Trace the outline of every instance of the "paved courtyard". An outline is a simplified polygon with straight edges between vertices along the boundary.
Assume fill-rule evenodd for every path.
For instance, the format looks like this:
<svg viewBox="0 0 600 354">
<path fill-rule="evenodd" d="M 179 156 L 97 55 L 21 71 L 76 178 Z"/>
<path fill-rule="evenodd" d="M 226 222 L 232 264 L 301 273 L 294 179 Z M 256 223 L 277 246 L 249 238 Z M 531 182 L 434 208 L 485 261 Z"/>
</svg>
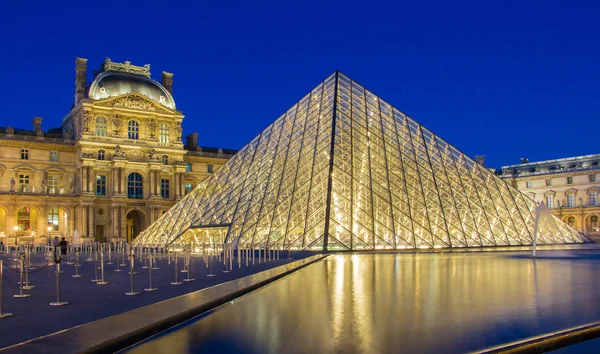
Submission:
<svg viewBox="0 0 600 354">
<path fill-rule="evenodd" d="M 213 266 L 214 277 L 207 276 L 210 271 L 200 256 L 193 256 L 190 263 L 191 275 L 196 280 L 176 286 L 169 284 L 175 280 L 175 272 L 173 258 L 170 263 L 166 254 L 157 260 L 158 269 L 153 270 L 152 277 L 153 286 L 160 290 L 145 293 L 144 289 L 149 287 L 149 269 L 142 269 L 143 263 L 136 259 L 135 290 L 140 292 L 138 296 L 125 296 L 130 289 L 129 261 L 121 272 L 115 272 L 117 265 L 113 252 L 113 264 L 105 264 L 105 279 L 109 284 L 99 285 L 91 281 L 95 276 L 95 263 L 87 260 L 88 254 L 81 254 L 80 278 L 73 278 L 75 266 L 61 263 L 61 301 L 69 302 L 68 306 L 56 307 L 48 305 L 56 300 L 56 282 L 55 267 L 46 260 L 44 254 L 40 253 L 32 256 L 36 269 L 32 269 L 28 279 L 35 287 L 24 292 L 32 296 L 25 298 L 14 298 L 13 295 L 19 293 L 17 266 L 14 251 L 10 254 L 2 253 L 0 257 L 5 263 L 3 271 L 3 312 L 11 312 L 14 316 L 0 319 L 0 327 L 3 328 L 0 338 L 0 348 L 126 311 L 245 276 L 290 262 L 287 252 L 281 252 L 279 260 L 259 264 L 257 259 L 255 265 L 245 266 L 245 261 L 239 270 L 236 258 L 232 272 L 224 273 L 223 262 L 214 261 Z M 292 253 L 292 258 L 302 258 L 310 253 Z M 183 258 L 180 254 L 178 269 L 183 269 Z M 179 281 L 187 277 L 186 273 L 178 272 Z"/>
</svg>

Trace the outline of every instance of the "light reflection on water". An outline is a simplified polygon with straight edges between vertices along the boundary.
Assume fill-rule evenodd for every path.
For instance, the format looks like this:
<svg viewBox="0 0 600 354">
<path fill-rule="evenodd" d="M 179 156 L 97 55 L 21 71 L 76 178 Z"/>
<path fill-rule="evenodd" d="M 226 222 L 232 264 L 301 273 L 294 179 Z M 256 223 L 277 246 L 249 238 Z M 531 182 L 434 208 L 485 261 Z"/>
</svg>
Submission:
<svg viewBox="0 0 600 354">
<path fill-rule="evenodd" d="M 243 297 L 184 327 L 132 348 L 132 353 L 165 352 L 319 353 L 344 352 L 377 353 L 394 352 L 427 353 L 432 352 L 455 353 L 467 352 L 593 321 L 600 320 L 600 308 L 597 304 L 600 292 L 600 251 L 555 251 L 543 253 L 535 262 L 524 253 L 384 254 L 334 255 Z"/>
</svg>

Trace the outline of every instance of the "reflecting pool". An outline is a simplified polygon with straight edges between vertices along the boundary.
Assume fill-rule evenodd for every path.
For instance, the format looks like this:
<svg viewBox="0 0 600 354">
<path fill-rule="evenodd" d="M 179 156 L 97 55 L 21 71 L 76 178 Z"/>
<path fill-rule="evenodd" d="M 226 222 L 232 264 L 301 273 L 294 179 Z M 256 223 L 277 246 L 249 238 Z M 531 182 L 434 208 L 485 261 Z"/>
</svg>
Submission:
<svg viewBox="0 0 600 354">
<path fill-rule="evenodd" d="M 464 353 L 544 333 L 600 320 L 600 252 L 591 250 L 542 251 L 534 261 L 528 253 L 505 252 L 362 254 L 333 255 L 163 334 L 157 336 L 130 349 L 131 353 L 166 352 L 301 353 L 385 353 L 389 352 L 426 353 Z"/>
</svg>

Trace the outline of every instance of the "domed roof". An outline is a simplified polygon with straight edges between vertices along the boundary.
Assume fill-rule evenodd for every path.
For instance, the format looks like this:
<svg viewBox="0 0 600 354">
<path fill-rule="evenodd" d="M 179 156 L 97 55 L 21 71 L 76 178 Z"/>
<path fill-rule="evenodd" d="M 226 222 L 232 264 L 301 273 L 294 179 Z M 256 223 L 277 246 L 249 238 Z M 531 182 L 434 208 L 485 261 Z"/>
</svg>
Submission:
<svg viewBox="0 0 600 354">
<path fill-rule="evenodd" d="M 95 100 L 124 95 L 130 93 L 139 93 L 171 109 L 175 109 L 175 103 L 171 94 L 159 83 L 149 78 L 144 76 L 126 73 L 109 71 L 105 71 L 98 75 L 91 84 L 89 90 L 88 97 Z"/>
</svg>

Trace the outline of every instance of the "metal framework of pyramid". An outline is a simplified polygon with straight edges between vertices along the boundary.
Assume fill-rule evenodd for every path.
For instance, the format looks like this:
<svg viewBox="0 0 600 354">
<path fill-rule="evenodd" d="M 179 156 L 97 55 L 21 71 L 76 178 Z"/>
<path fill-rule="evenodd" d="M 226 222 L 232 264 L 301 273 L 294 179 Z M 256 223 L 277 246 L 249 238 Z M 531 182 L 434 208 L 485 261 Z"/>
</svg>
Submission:
<svg viewBox="0 0 600 354">
<path fill-rule="evenodd" d="M 536 203 L 531 199 L 398 110 L 341 73 L 335 72 L 263 131 L 218 170 L 137 237 L 136 245 L 172 246 L 205 243 L 208 235 L 214 243 L 256 248 L 269 247 L 288 249 L 357 250 L 503 246 L 532 244 Z M 553 216 L 539 225 L 538 244 L 587 242 L 585 236 Z"/>
</svg>

